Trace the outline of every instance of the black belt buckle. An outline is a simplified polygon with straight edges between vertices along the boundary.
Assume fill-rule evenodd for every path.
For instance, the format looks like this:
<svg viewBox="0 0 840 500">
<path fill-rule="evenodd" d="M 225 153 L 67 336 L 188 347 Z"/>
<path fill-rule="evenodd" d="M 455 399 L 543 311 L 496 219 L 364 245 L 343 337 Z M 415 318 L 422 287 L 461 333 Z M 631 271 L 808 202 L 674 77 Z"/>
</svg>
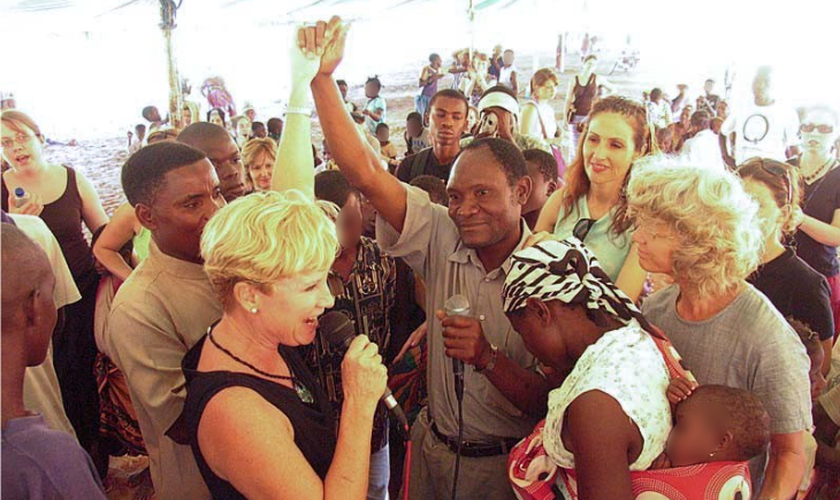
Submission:
<svg viewBox="0 0 840 500">
<path fill-rule="evenodd" d="M 508 455 L 513 446 L 520 440 L 513 438 L 501 439 L 495 444 L 463 442 L 461 448 L 461 456 L 472 458 L 478 458 L 504 455 Z M 442 434 L 437 427 L 435 422 L 432 421 L 430 427 L 436 438 L 443 443 L 454 453 L 458 454 L 458 444 L 457 439 L 453 439 Z"/>
</svg>

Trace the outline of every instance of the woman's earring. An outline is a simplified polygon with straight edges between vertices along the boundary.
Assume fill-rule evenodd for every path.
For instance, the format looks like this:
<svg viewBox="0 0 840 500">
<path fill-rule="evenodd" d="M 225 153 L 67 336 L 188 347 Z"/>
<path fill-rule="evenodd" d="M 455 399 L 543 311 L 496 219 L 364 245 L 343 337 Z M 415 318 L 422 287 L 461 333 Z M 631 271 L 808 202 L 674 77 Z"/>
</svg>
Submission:
<svg viewBox="0 0 840 500">
<path fill-rule="evenodd" d="M 256 307 L 252 307 L 250 310 L 250 311 L 252 314 L 256 314 L 258 313 L 258 309 Z"/>
<path fill-rule="evenodd" d="M 711 458 L 714 457 L 715 453 L 713 452 L 709 454 L 710 459 Z"/>
</svg>

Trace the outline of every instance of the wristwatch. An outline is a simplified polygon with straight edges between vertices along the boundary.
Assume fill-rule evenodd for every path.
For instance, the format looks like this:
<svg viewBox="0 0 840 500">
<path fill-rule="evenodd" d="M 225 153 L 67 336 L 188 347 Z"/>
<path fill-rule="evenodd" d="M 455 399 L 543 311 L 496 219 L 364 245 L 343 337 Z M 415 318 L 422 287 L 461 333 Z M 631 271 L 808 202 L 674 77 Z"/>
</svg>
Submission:
<svg viewBox="0 0 840 500">
<path fill-rule="evenodd" d="M 492 372 L 496 364 L 498 356 L 498 347 L 491 343 L 490 345 L 491 353 L 490 359 L 486 365 L 482 368 L 476 366 L 474 370 L 478 373 L 487 372 Z"/>
</svg>

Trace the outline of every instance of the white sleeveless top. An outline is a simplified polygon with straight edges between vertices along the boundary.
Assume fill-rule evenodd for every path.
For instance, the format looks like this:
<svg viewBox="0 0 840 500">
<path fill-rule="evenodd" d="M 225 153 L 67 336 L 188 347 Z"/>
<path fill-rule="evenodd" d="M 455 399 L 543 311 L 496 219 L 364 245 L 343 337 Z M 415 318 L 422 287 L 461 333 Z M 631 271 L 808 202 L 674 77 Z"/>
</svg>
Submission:
<svg viewBox="0 0 840 500">
<path fill-rule="evenodd" d="M 526 106 L 532 105 L 536 108 L 539 121 L 533 123 L 530 130 L 523 132 L 528 135 L 549 141 L 554 138 L 557 132 L 557 124 L 554 110 L 551 105 L 545 102 L 528 101 L 522 108 L 523 113 Z M 543 132 L 543 125 L 545 128 L 545 138 Z"/>
<path fill-rule="evenodd" d="M 635 320 L 627 326 L 607 333 L 594 344 L 588 347 L 560 388 L 554 390 L 549 394 L 548 411 L 543 435 L 545 450 L 554 463 L 566 469 L 575 469 L 574 455 L 565 449 L 561 435 L 564 414 L 569 405 L 581 394 L 595 390 L 608 394 L 618 402 L 625 413 L 638 427 L 643 439 L 643 447 L 640 455 L 630 467 L 630 471 L 645 471 L 664 450 L 671 427 L 671 413 L 666 393 L 669 382 L 669 374 L 661 353 L 652 339 Z"/>
<path fill-rule="evenodd" d="M 511 77 L 512 73 L 517 72 L 515 66 L 507 67 L 502 66 L 500 69 L 500 74 L 498 82 L 501 85 L 508 86 L 506 87 L 512 88 L 512 84 Z"/>
</svg>

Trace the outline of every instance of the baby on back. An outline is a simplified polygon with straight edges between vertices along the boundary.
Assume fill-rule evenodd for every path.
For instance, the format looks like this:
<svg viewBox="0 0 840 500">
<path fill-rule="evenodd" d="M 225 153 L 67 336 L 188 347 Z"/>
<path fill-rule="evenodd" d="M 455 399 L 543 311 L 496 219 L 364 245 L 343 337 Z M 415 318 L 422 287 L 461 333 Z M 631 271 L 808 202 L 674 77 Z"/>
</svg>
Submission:
<svg viewBox="0 0 840 500">
<path fill-rule="evenodd" d="M 650 469 L 661 469 L 724 461 L 740 462 L 749 460 L 765 452 L 770 440 L 770 420 L 768 414 L 759 400 L 748 391 L 719 385 L 707 385 L 685 390 L 687 382 L 683 379 L 674 379 L 668 389 L 669 400 L 675 405 L 675 423 L 667 442 L 665 451 L 654 462 Z"/>
</svg>

